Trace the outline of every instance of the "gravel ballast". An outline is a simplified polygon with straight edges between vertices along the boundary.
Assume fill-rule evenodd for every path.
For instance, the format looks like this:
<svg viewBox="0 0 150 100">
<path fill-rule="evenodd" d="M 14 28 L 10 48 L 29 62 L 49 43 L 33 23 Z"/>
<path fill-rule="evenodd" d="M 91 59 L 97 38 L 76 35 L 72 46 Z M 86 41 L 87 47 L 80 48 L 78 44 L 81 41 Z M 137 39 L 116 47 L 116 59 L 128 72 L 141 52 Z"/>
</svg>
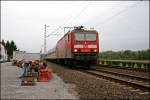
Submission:
<svg viewBox="0 0 150 100">
<path fill-rule="evenodd" d="M 74 90 L 76 91 L 76 95 L 81 99 L 115 99 L 128 99 L 145 100 L 145 99 L 148 100 L 150 98 L 149 95 L 149 93 L 141 91 L 142 90 L 131 88 L 133 87 L 128 87 L 124 85 L 119 84 L 119 83 L 112 82 L 101 78 L 97 78 L 93 76 L 80 72 L 74 69 L 71 69 L 67 67 L 64 67 L 60 65 L 49 62 L 48 63 L 50 67 L 53 71 L 55 73 L 65 81 L 63 82 L 70 84 L 74 84 Z"/>
<path fill-rule="evenodd" d="M 11 63 L 4 63 L 2 64 L 1 65 L 1 99 L 77 99 L 77 98 L 73 93 L 72 85 L 68 84 L 65 84 L 61 78 L 60 78 L 55 74 L 53 74 L 53 79 L 48 82 L 36 82 L 36 85 L 34 86 L 21 86 L 21 79 L 18 77 L 22 75 L 22 69 L 15 66 L 12 66 Z"/>
</svg>

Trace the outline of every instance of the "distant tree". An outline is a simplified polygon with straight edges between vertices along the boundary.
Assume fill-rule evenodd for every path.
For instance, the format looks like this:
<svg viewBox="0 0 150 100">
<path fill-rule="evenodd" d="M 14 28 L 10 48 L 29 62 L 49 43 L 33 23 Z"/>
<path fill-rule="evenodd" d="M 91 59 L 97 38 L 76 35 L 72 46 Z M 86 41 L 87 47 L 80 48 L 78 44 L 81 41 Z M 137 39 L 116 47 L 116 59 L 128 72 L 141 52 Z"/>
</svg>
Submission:
<svg viewBox="0 0 150 100">
<path fill-rule="evenodd" d="M 10 49 L 9 47 L 10 51 L 10 56 L 12 59 L 13 55 L 13 51 L 16 51 L 17 49 L 17 47 L 13 40 L 12 40 L 10 44 Z"/>
<path fill-rule="evenodd" d="M 124 53 L 124 59 L 132 59 L 131 56 L 132 58 L 131 54 L 132 56 L 132 51 L 130 50 L 125 50 Z"/>
<path fill-rule="evenodd" d="M 13 40 L 12 40 L 10 44 L 10 46 L 12 49 L 13 50 L 17 50 L 17 47 Z"/>
<path fill-rule="evenodd" d="M 2 42 L 1 42 L 4 47 L 6 46 L 5 41 L 3 39 Z"/>
<path fill-rule="evenodd" d="M 13 56 L 13 51 L 16 51 L 17 49 L 17 47 L 14 41 L 12 40 L 11 42 L 7 41 L 6 43 L 6 47 L 8 58 L 8 62 Z"/>
<path fill-rule="evenodd" d="M 6 48 L 8 57 L 8 62 L 10 59 L 10 44 L 8 40 L 7 40 L 6 44 Z"/>
<path fill-rule="evenodd" d="M 113 59 L 117 59 L 121 60 L 119 59 L 124 60 L 150 60 L 150 49 L 146 49 L 148 50 L 133 51 L 129 50 L 114 52 L 115 51 L 109 51 L 101 52 L 99 55 L 100 59 L 109 59 L 109 60 Z"/>
</svg>

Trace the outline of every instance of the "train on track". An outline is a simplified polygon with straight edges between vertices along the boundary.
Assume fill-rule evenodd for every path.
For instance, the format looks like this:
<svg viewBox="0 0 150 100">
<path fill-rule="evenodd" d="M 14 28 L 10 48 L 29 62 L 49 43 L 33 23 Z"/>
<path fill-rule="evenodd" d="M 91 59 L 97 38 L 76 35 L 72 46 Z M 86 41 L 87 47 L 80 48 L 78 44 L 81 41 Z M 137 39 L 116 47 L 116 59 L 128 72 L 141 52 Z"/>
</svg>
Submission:
<svg viewBox="0 0 150 100">
<path fill-rule="evenodd" d="M 73 29 L 69 31 L 57 42 L 55 47 L 53 49 L 49 50 L 47 54 L 45 55 L 44 59 L 48 61 L 56 62 L 61 64 L 65 64 L 70 66 L 74 66 L 81 65 L 88 68 L 96 65 L 98 61 L 99 47 L 99 35 L 97 31 L 95 30 L 86 30 L 82 27 L 84 26 L 77 26 L 79 27 L 74 27 Z"/>
</svg>

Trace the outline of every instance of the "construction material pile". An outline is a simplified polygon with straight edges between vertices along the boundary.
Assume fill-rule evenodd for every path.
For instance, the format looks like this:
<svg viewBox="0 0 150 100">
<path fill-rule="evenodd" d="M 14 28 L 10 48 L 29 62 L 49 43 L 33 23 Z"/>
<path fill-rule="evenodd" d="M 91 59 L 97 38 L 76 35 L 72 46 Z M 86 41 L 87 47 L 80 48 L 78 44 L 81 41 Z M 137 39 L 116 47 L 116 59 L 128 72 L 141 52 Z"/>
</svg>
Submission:
<svg viewBox="0 0 150 100">
<path fill-rule="evenodd" d="M 26 62 L 28 61 L 23 61 L 21 67 L 22 67 L 24 71 L 21 77 L 22 79 L 21 85 L 35 85 L 35 81 L 34 78 L 37 79 L 38 82 L 47 82 L 52 79 L 52 72 L 50 68 L 49 70 L 49 68 L 45 62 L 43 64 L 38 61 L 32 61 Z"/>
</svg>

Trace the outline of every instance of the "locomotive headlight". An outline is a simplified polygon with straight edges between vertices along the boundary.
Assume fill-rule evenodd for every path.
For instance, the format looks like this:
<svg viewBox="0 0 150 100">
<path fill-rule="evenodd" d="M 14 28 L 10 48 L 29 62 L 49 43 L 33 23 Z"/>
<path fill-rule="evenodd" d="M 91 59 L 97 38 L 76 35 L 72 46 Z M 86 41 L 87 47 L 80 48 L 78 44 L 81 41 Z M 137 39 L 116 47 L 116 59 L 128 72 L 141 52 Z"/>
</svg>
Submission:
<svg viewBox="0 0 150 100">
<path fill-rule="evenodd" d="M 97 49 L 94 49 L 94 52 L 97 52 Z"/>
<path fill-rule="evenodd" d="M 74 52 L 77 52 L 79 50 L 75 49 L 74 48 Z"/>
</svg>

